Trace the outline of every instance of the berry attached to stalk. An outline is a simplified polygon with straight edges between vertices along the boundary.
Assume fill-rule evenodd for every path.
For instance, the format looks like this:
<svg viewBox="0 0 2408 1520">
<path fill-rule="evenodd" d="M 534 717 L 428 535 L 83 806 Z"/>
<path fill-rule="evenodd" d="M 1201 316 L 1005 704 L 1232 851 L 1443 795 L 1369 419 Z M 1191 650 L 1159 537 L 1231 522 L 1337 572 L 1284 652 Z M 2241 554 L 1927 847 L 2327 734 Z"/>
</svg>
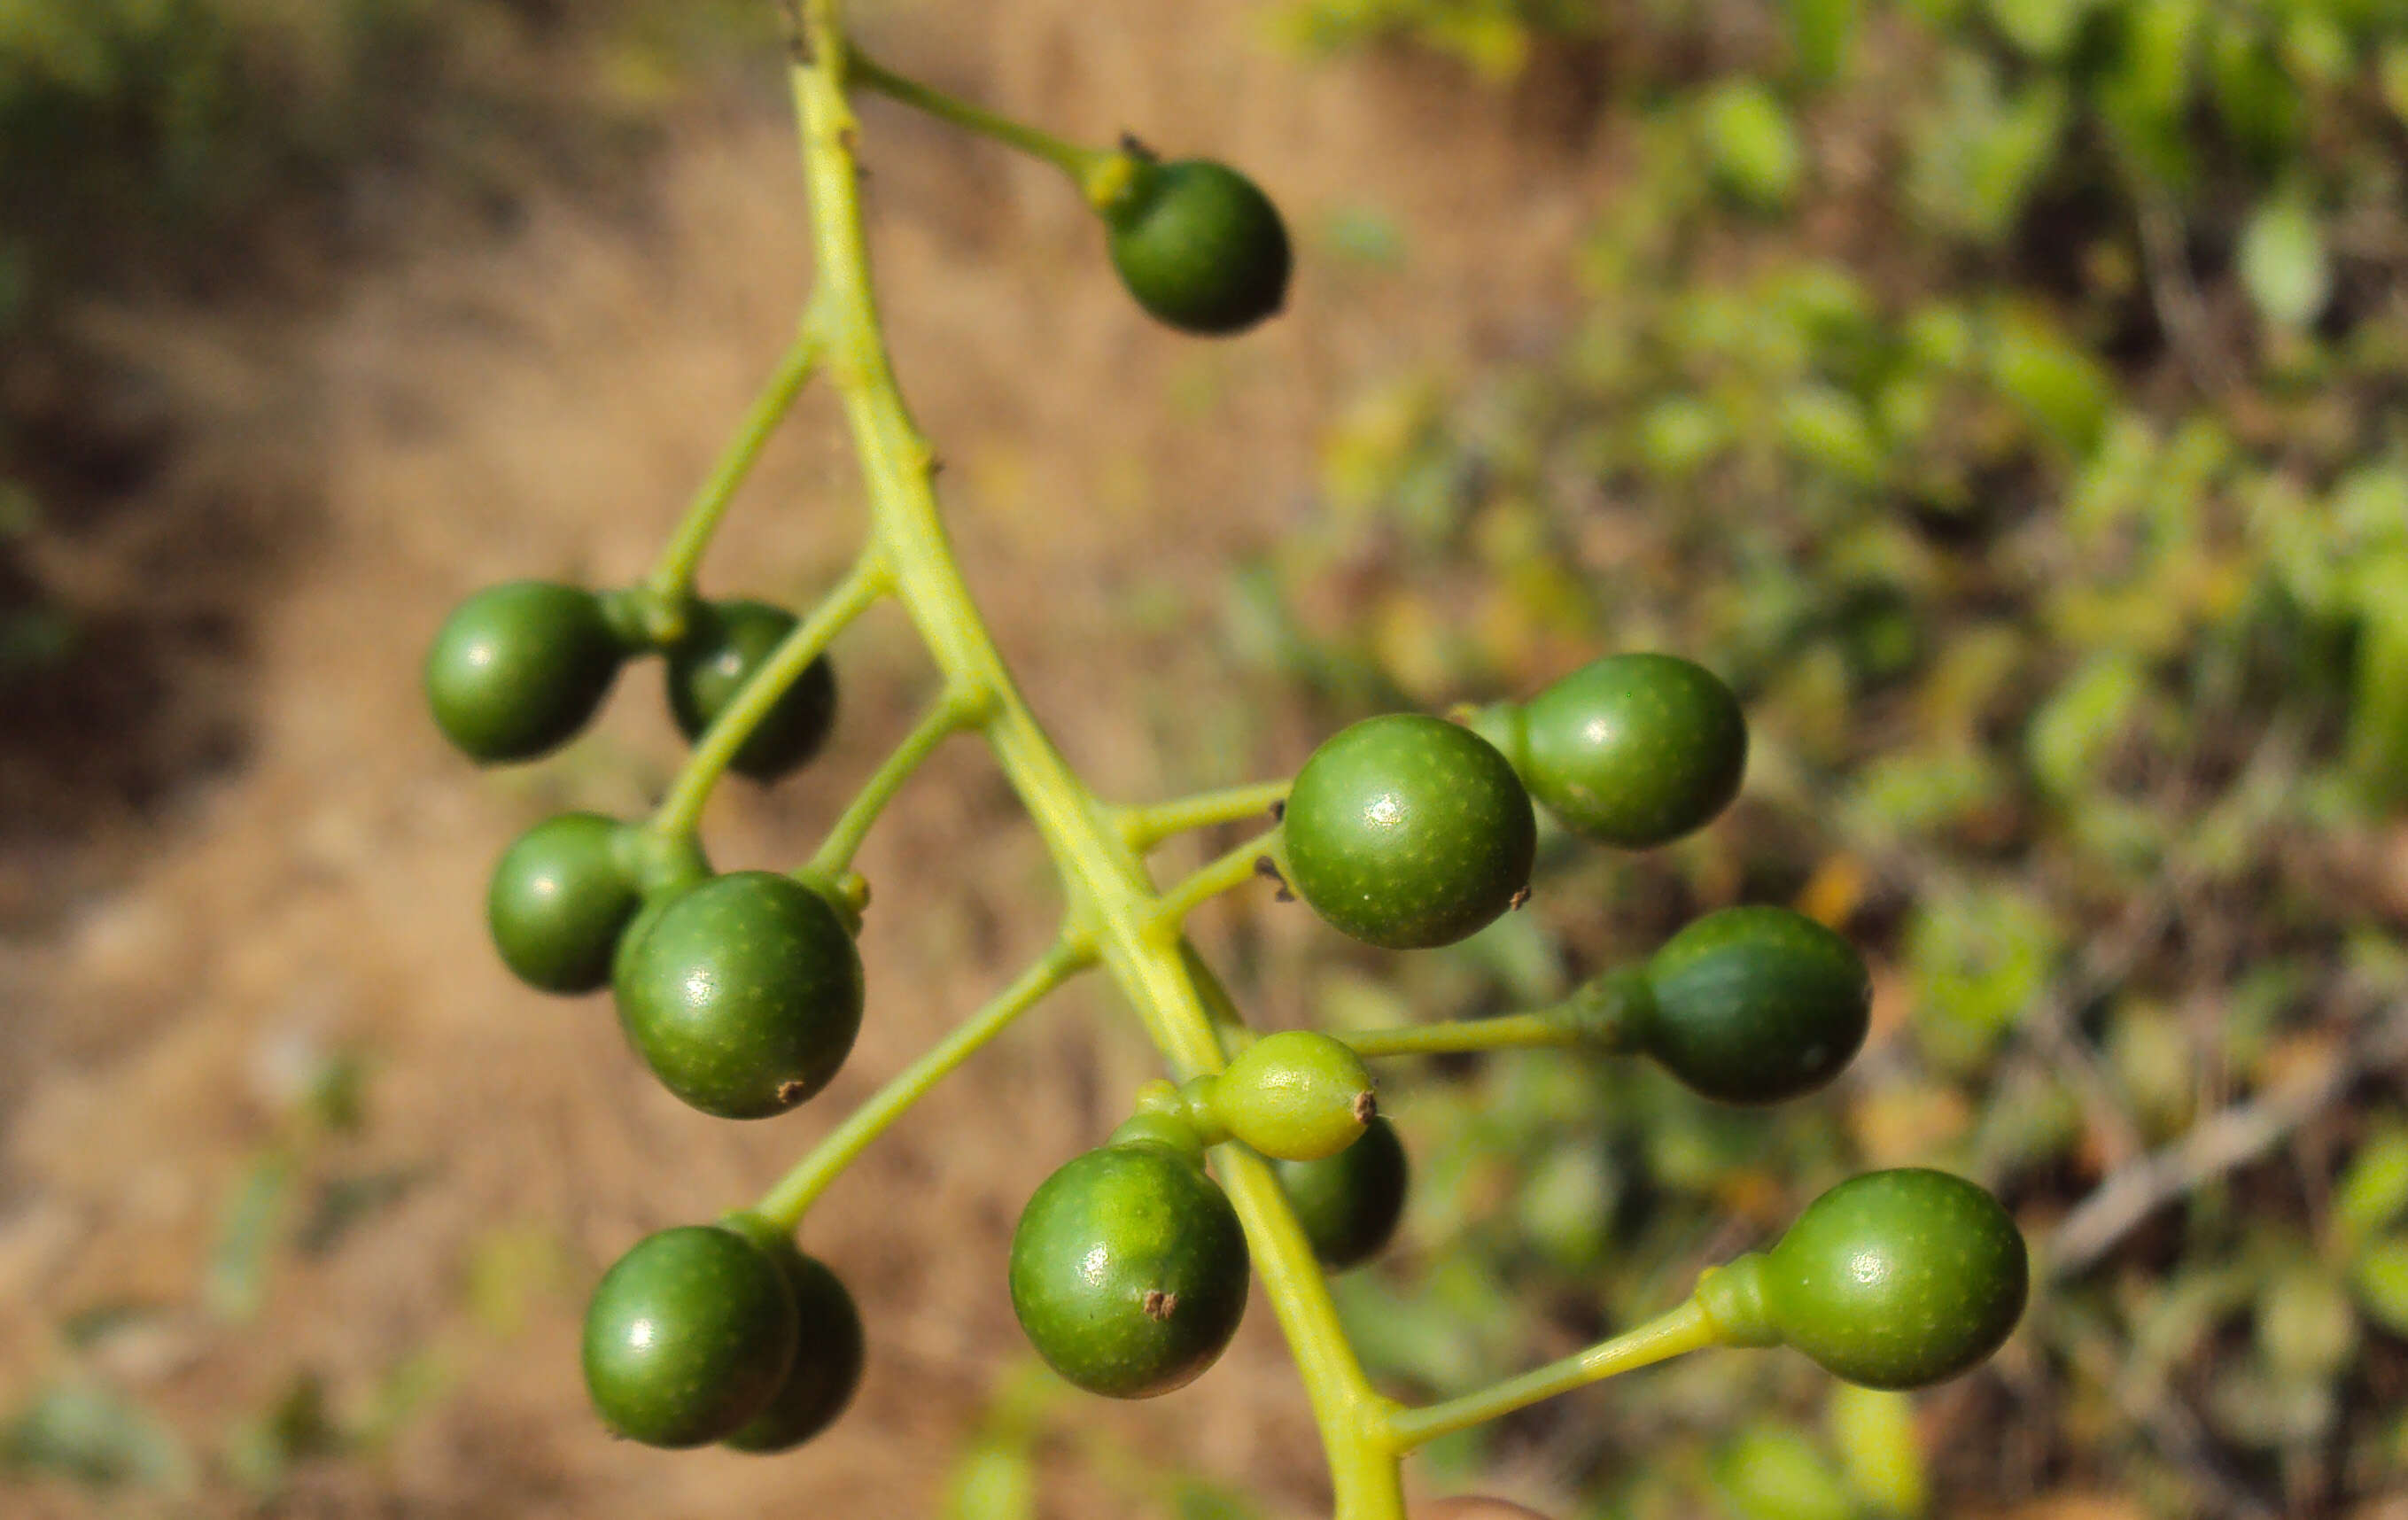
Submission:
<svg viewBox="0 0 2408 1520">
<path fill-rule="evenodd" d="M 608 983 L 620 936 L 641 905 L 637 882 L 621 857 L 619 842 L 624 825 L 595 813 L 571 812 L 550 818 L 520 836 L 499 858 L 489 882 L 487 908 L 489 928 L 504 962 L 522 982 L 540 990 L 562 994 L 592 993 Z"/>
<path fill-rule="evenodd" d="M 1250 179 L 1217 162 L 1191 159 L 1164 164 L 1133 150 L 1122 160 L 1131 166 L 1126 182 L 1102 208 L 1112 263 L 1128 292 L 1152 316 L 1181 331 L 1206 336 L 1229 336 L 1257 324 L 1283 307 L 1292 265 L 1289 241 L 1276 207 Z"/>
<path fill-rule="evenodd" d="M 1122 1139 L 1070 1160 L 1033 1193 L 1016 1227 L 1010 1257 L 1010 1288 L 1015 1313 L 1033 1345 L 1054 1370 L 1083 1390 L 1114 1398 L 1147 1398 L 1185 1385 L 1215 1362 L 1238 1329 L 1248 1294 L 1249 1257 L 1242 1231 L 1227 1198 L 1203 1170 L 1200 1154 L 1149 1135 Z"/>
<path fill-rule="evenodd" d="M 1575 833 L 1610 845 L 1636 851 L 1660 845 L 1692 833 L 1717 816 L 1737 794 L 1746 767 L 1747 730 L 1737 698 L 1719 678 L 1690 661 L 1661 653 L 1627 653 L 1604 657 L 1561 679 L 1518 708 L 1491 709 L 1476 724 L 1505 751 L 1535 798 Z"/>
<path fill-rule="evenodd" d="M 1641 966 L 1612 970 L 1584 986 L 1548 1016 L 1563 1020 L 1594 1046 L 1643 1053 L 1693 1090 L 1722 1102 L 1762 1105 L 1787 1100 L 1821 1087 L 1839 1073 L 1859 1050 L 1869 1028 L 1871 986 L 1862 957 L 1845 939 L 1805 916 L 1778 907 L 1754 906 L 1723 910 L 1689 924 Z"/>
<path fill-rule="evenodd" d="M 470 596 L 450 614 L 429 648 L 423 672 L 423 687 L 437 724 L 454 746 L 480 763 L 532 760 L 569 740 L 590 722 L 614 681 L 625 652 L 596 595 L 582 588 L 534 580 L 494 585 Z"/>
<path fill-rule="evenodd" d="M 1768 1253 L 1745 1255 L 1700 1278 L 1696 1298 L 1727 1344 L 1791 1346 L 1845 1381 L 1885 1390 L 1919 1387 L 1957 1376 L 1992 1355 L 2020 1320 L 2029 1283 L 2025 1241 L 2002 1206 L 1984 1188 L 1950 1174 L 1927 1169 L 1902 1169 L 1864 1174 L 1840 1184 L 1814 1200 Z"/>
<path fill-rule="evenodd" d="M 725 1118 L 761 1118 L 782 1112 L 818 1093 L 840 1068 L 857 1034 L 864 1004 L 864 971 L 849 928 L 838 909 L 821 893 L 793 878 L 761 870 L 721 875 L 646 908 L 630 929 L 613 978 L 621 1020 L 631 1040 L 664 1083 L 694 1108 Z"/>
<path fill-rule="evenodd" d="M 800 1251 L 789 1235 L 753 1215 L 738 1213 L 725 1224 L 748 1236 L 782 1270 L 797 1309 L 793 1360 L 781 1384 L 758 1413 L 723 1441 L 724 1445 L 749 1453 L 772 1454 L 792 1449 L 822 1431 L 842 1412 L 858 1385 L 866 1355 L 864 1329 L 854 1301 L 839 1278 L 825 1265 Z"/>
<path fill-rule="evenodd" d="M 1401 1218 L 1408 1189 L 1409 1162 L 1394 1126 L 1383 1116 L 1374 1117 L 1359 1140 L 1340 1153 L 1313 1161 L 1276 1161 L 1274 1169 L 1319 1261 L 1333 1271 L 1348 1269 L 1370 1260 L 1385 1247 Z"/>
<path fill-rule="evenodd" d="M 1236 1139 L 1269 1157 L 1309 1162 L 1339 1154 L 1356 1142 L 1377 1112 L 1370 1075 L 1361 1057 L 1340 1041 L 1317 1032 L 1292 1030 L 1271 1034 L 1253 1043 L 1220 1073 L 1197 1080 L 1190 1101 L 1203 1128 Z"/>
<path fill-rule="evenodd" d="M 1480 929 L 1512 906 L 1526 890 L 1536 846 L 1535 820 L 1528 796 L 1503 754 L 1468 728 L 1428 715 L 1398 713 L 1366 719 L 1331 737 L 1307 760 L 1291 788 L 1281 830 L 1291 886 L 1326 921 L 1357 939 L 1391 949 L 1426 948 L 1455 942 Z"/>
<path fill-rule="evenodd" d="M 596 1410 L 610 1427 L 624 1437 L 660 1447 L 692 1447 L 726 1438 L 761 1412 L 786 1379 L 796 1343 L 796 1306 L 786 1277 L 775 1261 L 745 1236 L 716 1226 L 688 1226 L 660 1231 L 638 1241 L 606 1273 L 591 1298 L 584 1324 L 582 1357 L 587 1386 Z"/>
<path fill-rule="evenodd" d="M 797 624 L 797 618 L 783 609 L 757 600 L 708 602 L 697 609 L 686 635 L 666 652 L 666 689 L 674 719 L 689 741 L 697 739 Z M 765 783 L 781 779 L 807 763 L 820 751 L 833 727 L 838 693 L 830 661 L 824 655 L 810 663 L 737 750 L 730 767 L 741 775 Z"/>
</svg>

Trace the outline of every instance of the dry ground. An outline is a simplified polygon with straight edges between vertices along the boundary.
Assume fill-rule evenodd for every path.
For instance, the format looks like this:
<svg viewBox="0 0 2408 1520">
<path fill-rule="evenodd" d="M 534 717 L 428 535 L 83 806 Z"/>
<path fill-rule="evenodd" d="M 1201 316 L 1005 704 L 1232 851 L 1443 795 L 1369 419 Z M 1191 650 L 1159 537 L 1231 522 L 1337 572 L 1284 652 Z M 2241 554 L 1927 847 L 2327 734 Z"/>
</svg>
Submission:
<svg viewBox="0 0 2408 1520">
<path fill-rule="evenodd" d="M 29 830 L 0 855 L 5 1192 L 0 1192 L 0 1403 L 69 1374 L 96 1373 L 157 1411 L 208 1461 L 234 1423 L 313 1372 L 340 1421 L 368 1419 L 409 1378 L 432 1390 L 384 1442 L 303 1467 L 277 1513 L 350 1516 L 857 1516 L 929 1514 L 943 1468 L 1022 1351 L 1002 1288 L 1001 1250 L 1019 1201 L 1054 1161 L 1099 1135 L 1144 1065 L 1093 991 L 1067 997 L 982 1058 L 835 1189 L 806 1232 L 861 1296 L 874 1347 L 867 1385 L 839 1431 L 788 1459 L 665 1455 L 603 1440 L 581 1401 L 573 1342 L 584 1286 L 638 1232 L 740 1202 L 1041 941 L 1053 900 L 1041 857 L 982 756 L 959 745 L 916 784 L 868 847 L 870 1014 L 837 1087 L 787 1120 L 733 1126 L 686 1111 L 641 1076 L 600 1002 L 546 1001 L 509 983 L 481 940 L 482 875 L 511 833 L 558 805 L 639 809 L 674 760 L 650 670 L 633 671 L 603 732 L 552 763 L 481 775 L 441 748 L 418 704 L 414 662 L 447 606 L 494 578 L 637 576 L 775 352 L 809 279 L 788 130 L 766 102 L 698 111 L 681 129 L 634 221 L 553 203 L 479 247 L 429 238 L 317 312 L 95 313 L 93 326 L 198 419 L 137 505 L 170 523 L 143 559 L 164 581 L 241 577 L 209 713 L 233 733 L 135 812 L 79 819 L 74 840 Z M 1099 785 L 1128 796 L 1243 776 L 1300 758 L 1312 736 L 1275 710 L 1233 721 L 1208 695 L 1235 685 L 1214 610 L 1224 566 L 1312 510 L 1315 432 L 1356 387 L 1403 367 L 1455 366 L 1546 341 L 1598 168 L 1573 93 L 1547 85 L 1509 99 L 1396 60 L 1307 72 L 1262 50 L 1245 7 L 922 2 L 882 11 L 878 41 L 895 63 L 1090 137 L 1129 127 L 1168 151 L 1210 151 L 1254 169 L 1288 209 L 1305 251 L 1289 317 L 1242 342 L 1199 345 L 1146 324 L 1111 285 L 1094 230 L 1052 175 L 883 107 L 867 108 L 876 246 L 902 376 L 948 466 L 942 484 L 966 562 L 1041 715 Z M 262 1152 L 291 1132 L 298 1075 L 338 1052 L 366 1063 L 365 1127 L 308 1150 L 297 1208 L 327 1179 L 396 1174 L 404 1185 L 313 1255 L 278 1252 L 255 1320 L 211 1312 L 202 1286 L 229 1198 Z M 1082 1417 L 1310 1514 L 1320 1479 L 1310 1425 L 1268 1314 L 1258 1309 L 1225 1366 L 1176 1399 Z M 840 648 L 848 712 L 834 754 L 788 788 L 720 798 L 707 833 L 721 866 L 791 862 L 908 719 L 925 675 L 897 619 L 881 617 Z M 823 399 L 774 447 L 706 574 L 710 588 L 802 597 L 846 557 L 858 519 L 847 450 Z M 207 1475 L 182 1498 L 0 1485 L 8 1515 L 249 1513 L 241 1490 Z M 1393 271 L 1345 264 L 1318 234 L 1332 212 L 1367 205 L 1397 219 L 1411 256 Z M 1065 1474 L 1046 1513 L 1095 1520 L 1142 1511 L 1125 1491 Z M 249 532 L 270 545 L 214 564 L 207 546 Z M 119 1326 L 72 1341 L 63 1326 L 110 1309 Z"/>
</svg>

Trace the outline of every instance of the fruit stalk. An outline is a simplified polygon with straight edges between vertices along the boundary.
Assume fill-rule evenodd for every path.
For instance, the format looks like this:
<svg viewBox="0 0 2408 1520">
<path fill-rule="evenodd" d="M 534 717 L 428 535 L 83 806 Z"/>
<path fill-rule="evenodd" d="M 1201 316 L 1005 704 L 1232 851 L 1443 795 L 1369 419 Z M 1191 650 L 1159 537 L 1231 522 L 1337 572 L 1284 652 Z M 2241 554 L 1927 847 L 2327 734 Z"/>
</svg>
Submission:
<svg viewBox="0 0 2408 1520">
<path fill-rule="evenodd" d="M 712 788 L 781 696 L 825 650 L 841 630 L 891 590 L 891 579 L 874 542 L 836 587 L 776 650 L 714 720 L 695 746 L 655 816 L 652 828 L 662 835 L 691 836 Z"/>
<path fill-rule="evenodd" d="M 996 996 L 889 1081 L 844 1120 L 763 1197 L 752 1212 L 789 1233 L 797 1227 L 814 1201 L 874 1140 L 928 1094 L 938 1083 L 1006 1029 L 1037 1002 L 1095 963 L 1091 947 L 1067 939 L 1058 942 Z"/>
<path fill-rule="evenodd" d="M 871 287 L 853 149 L 856 124 L 845 94 L 846 49 L 840 0 L 809 0 L 804 8 L 806 56 L 793 70 L 820 279 L 829 323 L 828 368 L 861 457 L 872 521 L 872 544 L 892 568 L 896 593 L 949 682 L 993 695 L 995 707 L 981 727 L 1054 858 L 1066 887 L 1069 923 L 1089 936 L 1105 966 L 1181 1080 L 1221 1068 L 1222 1048 L 1186 961 L 1176 925 L 1166 925 L 1140 860 L 1113 825 L 1108 810 L 1071 772 L 1017 691 L 955 566 L 932 491 L 930 450 L 915 427 L 891 372 Z M 1267 1162 L 1230 1147 L 1222 1155 L 1221 1178 L 1247 1237 L 1251 1255 L 1299 1366 L 1330 1458 L 1336 1520 L 1404 1520 L 1397 1455 L 1383 1438 L 1388 1401 L 1372 1390 L 1346 1338 L 1310 1245 Z"/>
<path fill-rule="evenodd" d="M 771 435 L 784 420 L 817 365 L 824 344 L 813 314 L 808 311 L 772 376 L 690 505 L 646 584 L 660 608 L 677 625 L 654 630 L 666 642 L 682 631 L 681 607 L 690 596 L 698 564 L 725 510 Z"/>
</svg>

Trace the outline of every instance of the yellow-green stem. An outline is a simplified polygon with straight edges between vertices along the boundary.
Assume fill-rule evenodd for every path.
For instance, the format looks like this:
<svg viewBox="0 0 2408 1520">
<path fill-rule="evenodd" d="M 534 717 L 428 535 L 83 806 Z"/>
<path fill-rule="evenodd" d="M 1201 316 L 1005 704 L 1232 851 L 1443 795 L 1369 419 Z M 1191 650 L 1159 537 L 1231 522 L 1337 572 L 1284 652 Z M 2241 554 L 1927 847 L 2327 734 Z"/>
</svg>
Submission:
<svg viewBox="0 0 2408 1520">
<path fill-rule="evenodd" d="M 901 787 L 946 738 L 980 723 L 991 709 L 991 699 L 983 693 L 951 689 L 930 708 L 854 796 L 805 868 L 807 872 L 831 878 L 848 868 L 873 824 Z"/>
<path fill-rule="evenodd" d="M 948 681 L 992 693 L 996 707 L 981 727 L 1044 841 L 1065 886 L 1069 923 L 1084 933 L 1179 1079 L 1220 1068 L 1222 1049 L 1183 957 L 1177 925 L 1166 925 L 1140 860 L 1112 825 L 1106 809 L 1068 768 L 1026 706 L 987 633 L 952 556 L 932 491 L 930 450 L 914 426 L 891 373 L 869 281 L 853 148 L 856 124 L 844 93 L 846 52 L 839 0 L 806 0 L 806 57 L 794 73 L 819 272 L 831 318 L 828 372 L 840 395 L 867 484 L 874 544 L 893 568 L 896 590 Z M 1220 1176 L 1248 1238 L 1253 1260 L 1294 1352 L 1330 1457 L 1336 1520 L 1403 1520 L 1402 1488 L 1384 1425 L 1393 1405 L 1371 1389 L 1343 1332 L 1312 1250 L 1267 1162 L 1232 1147 L 1220 1159 Z"/>
<path fill-rule="evenodd" d="M 1568 1046 L 1581 1043 L 1580 1033 L 1541 1013 L 1526 1013 L 1487 1019 L 1450 1022 L 1398 1028 L 1337 1033 L 1337 1038 L 1366 1058 L 1419 1054 L 1455 1054 L 1505 1049 Z"/>
<path fill-rule="evenodd" d="M 1087 944 L 1066 939 L 1052 948 L 995 997 L 894 1077 L 815 1147 L 764 1196 L 752 1211 L 784 1230 L 793 1231 L 820 1195 L 864 1150 L 963 1062 L 1009 1027 L 1020 1015 L 1094 962 L 1094 952 Z"/>
<path fill-rule="evenodd" d="M 1429 1406 L 1398 1412 L 1389 1420 L 1389 1434 L 1399 1452 L 1494 1419 L 1541 1400 L 1618 1374 L 1719 1343 L 1715 1328 L 1694 1298 L 1647 1324 L 1578 1354 L 1471 1394 Z"/>
<path fill-rule="evenodd" d="M 662 609 L 674 612 L 690 597 L 698 564 L 728 505 L 752 469 L 767 441 L 787 415 L 815 366 L 823 345 L 816 323 L 807 314 L 769 380 L 746 415 L 738 430 L 695 496 L 646 584 Z"/>
<path fill-rule="evenodd" d="M 1176 929 L 1195 909 L 1206 901 L 1240 885 L 1261 874 L 1264 862 L 1273 859 L 1278 830 L 1274 828 L 1253 838 L 1192 873 L 1162 895 L 1157 915 L 1160 922 Z"/>
<path fill-rule="evenodd" d="M 891 580 L 874 544 L 809 615 L 778 646 L 710 725 L 695 748 L 654 818 L 653 830 L 666 835 L 692 835 L 711 791 L 738 751 L 770 710 L 843 628 L 891 589 Z"/>
<path fill-rule="evenodd" d="M 885 68 L 855 47 L 851 51 L 847 72 L 851 82 L 1054 165 L 1082 187 L 1100 167 L 1114 156 L 1111 151 L 1074 145 L 1042 130 L 962 100 Z"/>
<path fill-rule="evenodd" d="M 1182 832 L 1265 816 L 1283 802 L 1293 782 L 1288 779 L 1208 792 L 1155 804 L 1130 806 L 1115 810 L 1121 832 L 1131 847 L 1142 853 Z"/>
</svg>

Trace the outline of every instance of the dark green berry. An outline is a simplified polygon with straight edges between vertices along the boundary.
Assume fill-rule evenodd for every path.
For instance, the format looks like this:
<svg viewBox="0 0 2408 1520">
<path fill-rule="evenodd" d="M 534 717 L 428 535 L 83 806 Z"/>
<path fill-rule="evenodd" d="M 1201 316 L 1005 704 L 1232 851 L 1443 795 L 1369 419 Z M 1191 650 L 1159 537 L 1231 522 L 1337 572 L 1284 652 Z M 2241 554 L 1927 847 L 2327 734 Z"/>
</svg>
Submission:
<svg viewBox="0 0 2408 1520">
<path fill-rule="evenodd" d="M 1370 1075 L 1360 1056 L 1342 1042 L 1315 1031 L 1290 1030 L 1268 1035 L 1248 1046 L 1225 1070 L 1203 1083 L 1198 1091 L 1211 1126 L 1268 1156 L 1302 1161 L 1332 1155 L 1355 1143 L 1376 1112 Z"/>
<path fill-rule="evenodd" d="M 1496 919 L 1526 893 L 1535 850 L 1535 821 L 1528 796 L 1504 755 L 1468 728 L 1433 717 L 1401 712 L 1358 722 L 1325 741 L 1299 771 L 1287 800 L 1282 829 L 1290 886 L 1326 920 L 1357 939 L 1390 948 L 1424 948 L 1458 941 Z"/>
<path fill-rule="evenodd" d="M 1169 1145 L 1139 1140 L 1105 1146 L 1070 1160 L 1039 1185 L 1022 1213 L 1010 1252 L 1010 1290 L 1019 1322 L 1044 1360 L 1075 1385 L 1111 1398 L 1146 1398 L 1176 1390 L 1202 1373 L 1225 1351 L 1241 1318 L 1248 1292 L 1249 1253 L 1235 1211 L 1195 1159 Z"/>
<path fill-rule="evenodd" d="M 1343 1151 L 1314 1161 L 1276 1161 L 1275 1169 L 1318 1259 L 1328 1269 L 1342 1269 L 1367 1262 L 1385 1247 L 1401 1217 L 1408 1189 L 1409 1163 L 1398 1135 L 1386 1117 L 1374 1117 L 1359 1140 Z"/>
<path fill-rule="evenodd" d="M 819 1260 L 799 1251 L 790 1236 L 749 1216 L 737 1216 L 728 1226 L 745 1232 L 784 1272 L 797 1310 L 794 1356 L 784 1380 L 761 1411 L 723 1442 L 729 1447 L 760 1455 L 791 1450 L 824 1429 L 844 1411 L 859 1383 L 867 1352 L 862 1324 L 853 1298 L 838 1277 Z"/>
<path fill-rule="evenodd" d="M 1957 1177 L 1924 1168 L 1869 1173 L 1842 1183 L 1814 1200 L 1763 1259 L 1760 1291 L 1764 1316 L 1784 1344 L 1796 1348 L 1842 1379 L 1875 1388 L 1912 1388 L 1956 1377 L 1990 1356 L 2014 1328 L 2026 1303 L 2029 1269 L 2024 1240 L 2007 1212 L 1986 1190 Z"/>
<path fill-rule="evenodd" d="M 1735 696 L 1720 678 L 1686 660 L 1662 653 L 1627 653 L 1601 658 L 1554 683 L 1518 710 L 1505 709 L 1506 749 L 1534 797 L 1571 830 L 1598 841 L 1634 851 L 1659 845 L 1691 833 L 1717 816 L 1738 793 L 1748 754 L 1745 721 Z"/>
<path fill-rule="evenodd" d="M 695 609 L 686 635 L 666 652 L 666 683 L 673 717 L 689 740 L 697 739 L 797 624 L 794 614 L 758 600 L 734 600 L 703 604 Z M 820 751 L 833 727 L 838 695 L 832 667 L 824 654 L 810 663 L 737 750 L 730 767 L 742 775 L 764 782 L 775 781 L 804 765 Z"/>
<path fill-rule="evenodd" d="M 1292 264 L 1289 242 L 1277 208 L 1252 180 L 1216 161 L 1188 160 L 1164 164 L 1139 159 L 1127 187 L 1104 211 L 1111 259 L 1125 287 L 1147 311 L 1173 328 L 1198 335 L 1229 335 L 1250 327 L 1278 311 L 1283 304 Z"/>
<path fill-rule="evenodd" d="M 1872 988 L 1863 959 L 1845 939 L 1805 916 L 1775 907 L 1740 907 L 1714 912 L 1688 925 L 1658 950 L 1644 968 L 1649 1004 L 1639 1034 L 1643 1049 L 1683 1083 L 1707 1097 L 1732 1103 L 1769 1104 L 1802 1095 L 1827 1083 L 1853 1058 L 1867 1034 Z"/>
<path fill-rule="evenodd" d="M 717 1226 L 680 1226 L 647 1236 L 607 1271 L 589 1303 L 583 1332 L 583 1368 L 591 1399 L 608 1426 L 624 1436 L 656 1446 L 689 1447 L 722 1440 L 762 1412 L 787 1375 L 796 1346 L 796 1308 L 786 1276 L 772 1258 L 743 1235 Z"/>
<path fill-rule="evenodd" d="M 614 984 L 622 1024 L 656 1075 L 688 1104 L 724 1118 L 759 1118 L 784 1111 L 819 1092 L 840 1068 L 858 1032 L 864 999 L 863 971 L 857 950 L 837 909 L 812 888 L 775 872 L 743 871 L 714 877 L 644 911 L 615 972 Z"/>
<path fill-rule="evenodd" d="M 615 679 L 624 652 L 595 594 L 581 588 L 528 580 L 494 586 L 470 596 L 450 615 L 429 648 L 423 673 L 424 689 L 437 724 L 453 745 L 476 760 L 491 763 L 532 759 L 564 743 L 588 724 Z"/>
<path fill-rule="evenodd" d="M 620 935 L 640 907 L 637 884 L 621 857 L 622 825 L 597 814 L 575 811 L 546 820 L 521 836 L 500 857 L 490 880 L 487 896 L 488 924 L 504 963 L 521 981 L 541 990 L 564 994 L 588 993 L 608 984 Z"/>
</svg>

